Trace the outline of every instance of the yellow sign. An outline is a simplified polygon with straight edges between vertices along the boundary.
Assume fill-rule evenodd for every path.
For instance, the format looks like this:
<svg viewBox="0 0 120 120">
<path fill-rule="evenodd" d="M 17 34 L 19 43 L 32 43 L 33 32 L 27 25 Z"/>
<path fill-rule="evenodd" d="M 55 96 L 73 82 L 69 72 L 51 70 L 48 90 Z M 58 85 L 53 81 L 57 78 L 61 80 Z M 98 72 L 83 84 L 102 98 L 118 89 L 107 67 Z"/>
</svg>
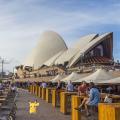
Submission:
<svg viewBox="0 0 120 120">
<path fill-rule="evenodd" d="M 38 104 L 35 100 L 35 102 L 29 102 L 29 113 L 32 114 L 36 113 L 37 111 L 37 107 L 39 106 L 39 102 Z"/>
</svg>

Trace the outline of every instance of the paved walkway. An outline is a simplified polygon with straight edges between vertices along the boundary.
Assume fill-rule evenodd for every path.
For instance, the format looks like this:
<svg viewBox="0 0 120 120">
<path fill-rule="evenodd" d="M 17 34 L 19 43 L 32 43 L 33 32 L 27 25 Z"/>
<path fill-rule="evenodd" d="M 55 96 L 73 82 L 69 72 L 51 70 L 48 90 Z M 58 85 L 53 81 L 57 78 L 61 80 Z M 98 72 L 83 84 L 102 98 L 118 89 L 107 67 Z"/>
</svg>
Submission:
<svg viewBox="0 0 120 120">
<path fill-rule="evenodd" d="M 71 120 L 71 116 L 69 115 L 63 115 L 61 112 L 60 114 L 59 108 L 56 108 L 52 107 L 52 105 L 44 101 L 39 98 L 38 98 L 33 95 L 32 95 L 26 91 L 23 90 L 19 90 L 18 102 L 17 103 L 18 109 L 17 111 L 16 120 Z M 37 99 L 40 104 L 40 106 L 38 108 L 38 113 L 37 111 L 36 115 L 30 115 L 29 112 L 29 106 L 28 102 L 31 101 L 35 101 Z"/>
</svg>

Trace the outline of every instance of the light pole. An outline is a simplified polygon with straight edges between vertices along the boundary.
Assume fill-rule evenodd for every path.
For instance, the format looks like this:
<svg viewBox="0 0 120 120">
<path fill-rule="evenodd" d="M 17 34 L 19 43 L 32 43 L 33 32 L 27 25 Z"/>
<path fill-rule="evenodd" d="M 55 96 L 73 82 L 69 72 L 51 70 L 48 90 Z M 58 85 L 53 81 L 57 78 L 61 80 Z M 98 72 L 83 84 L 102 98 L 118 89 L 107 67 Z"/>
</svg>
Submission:
<svg viewBox="0 0 120 120">
<path fill-rule="evenodd" d="M 5 59 L 0 57 L 0 60 L 2 61 L 0 61 L 2 69 L 1 72 L 1 79 L 3 79 L 4 68 L 4 64 L 9 64 L 8 61 L 7 63 Z"/>
<path fill-rule="evenodd" d="M 1 60 L 0 64 L 1 62 L 1 68 L 2 66 L 1 71 L 1 80 L 3 77 L 4 67 L 3 69 L 4 65 L 4 59 L 0 58 Z"/>
</svg>

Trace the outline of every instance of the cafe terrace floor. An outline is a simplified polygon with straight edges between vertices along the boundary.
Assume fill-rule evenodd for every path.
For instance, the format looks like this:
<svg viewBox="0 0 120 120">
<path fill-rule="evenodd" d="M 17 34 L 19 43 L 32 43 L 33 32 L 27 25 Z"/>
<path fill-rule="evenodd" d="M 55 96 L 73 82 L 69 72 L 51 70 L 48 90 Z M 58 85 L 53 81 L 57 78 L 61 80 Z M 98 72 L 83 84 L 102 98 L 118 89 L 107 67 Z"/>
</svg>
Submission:
<svg viewBox="0 0 120 120">
<path fill-rule="evenodd" d="M 41 98 L 38 98 L 24 90 L 19 90 L 19 94 L 18 98 L 17 103 L 18 110 L 17 111 L 16 120 L 71 120 L 71 116 L 69 115 L 63 115 L 61 112 L 60 114 L 59 108 L 55 108 L 51 106 L 53 105 L 49 103 L 44 102 L 46 101 L 41 100 Z M 38 108 L 37 113 L 34 115 L 30 115 L 29 112 L 29 101 L 35 101 L 37 99 L 40 105 Z"/>
</svg>

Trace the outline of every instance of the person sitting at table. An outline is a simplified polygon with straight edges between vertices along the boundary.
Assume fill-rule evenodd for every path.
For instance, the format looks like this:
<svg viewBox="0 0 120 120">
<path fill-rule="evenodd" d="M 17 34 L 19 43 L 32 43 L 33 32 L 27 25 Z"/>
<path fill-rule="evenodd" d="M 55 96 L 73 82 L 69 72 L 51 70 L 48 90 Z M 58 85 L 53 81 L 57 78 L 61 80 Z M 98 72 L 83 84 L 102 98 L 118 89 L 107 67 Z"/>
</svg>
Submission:
<svg viewBox="0 0 120 120">
<path fill-rule="evenodd" d="M 57 92 L 56 91 L 57 100 L 57 104 L 61 103 L 60 102 L 60 91 L 62 88 L 62 84 L 60 80 L 58 80 L 56 88 Z"/>
<path fill-rule="evenodd" d="M 89 83 L 90 91 L 89 97 L 85 97 L 83 100 L 81 105 L 77 108 L 74 109 L 81 111 L 81 109 L 84 105 L 85 107 L 85 108 L 87 116 L 91 115 L 90 114 L 88 110 L 88 106 L 97 106 L 100 101 L 100 93 L 98 89 L 94 84 L 95 83 L 91 82 Z"/>
<path fill-rule="evenodd" d="M 85 81 L 82 81 L 82 83 L 78 88 L 78 94 L 79 96 L 84 95 L 86 95 L 86 93 L 88 89 L 87 85 Z"/>
<path fill-rule="evenodd" d="M 71 81 L 72 80 L 70 80 L 67 85 L 66 87 L 66 91 L 71 92 L 75 91 L 74 90 L 74 87 Z"/>
<path fill-rule="evenodd" d="M 107 93 L 111 94 L 113 90 L 114 89 L 110 86 L 109 85 L 106 89 Z"/>
<path fill-rule="evenodd" d="M 112 103 L 112 96 L 109 94 L 108 93 L 105 97 L 104 102 L 107 103 Z"/>
</svg>

